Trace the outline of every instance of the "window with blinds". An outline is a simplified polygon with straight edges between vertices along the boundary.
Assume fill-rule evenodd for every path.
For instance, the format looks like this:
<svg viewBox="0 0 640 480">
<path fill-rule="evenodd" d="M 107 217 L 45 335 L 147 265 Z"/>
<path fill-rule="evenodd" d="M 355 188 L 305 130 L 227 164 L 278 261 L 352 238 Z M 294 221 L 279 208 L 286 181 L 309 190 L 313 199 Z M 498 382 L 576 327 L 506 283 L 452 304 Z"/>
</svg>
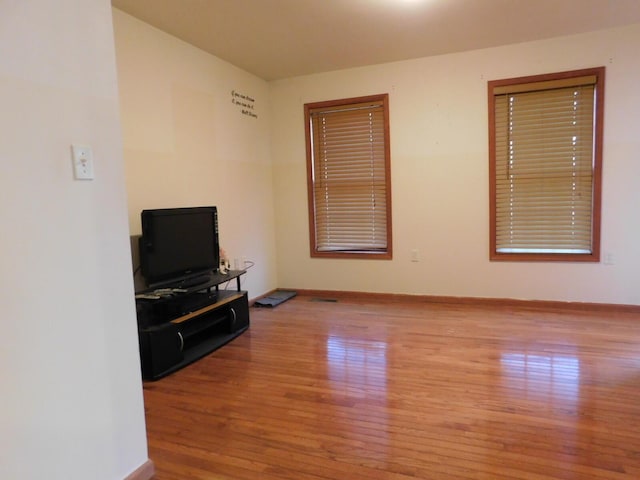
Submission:
<svg viewBox="0 0 640 480">
<path fill-rule="evenodd" d="M 490 192 L 490 259 L 495 260 L 524 260 L 599 261 L 601 168 L 602 160 L 602 126 L 604 98 L 604 67 L 577 71 L 489 82 Z"/>
<path fill-rule="evenodd" d="M 311 256 L 320 257 L 356 257 L 390 259 L 392 255 L 391 228 L 391 213 L 388 104 L 388 94 L 374 96 L 305 104 L 309 213 Z"/>
</svg>

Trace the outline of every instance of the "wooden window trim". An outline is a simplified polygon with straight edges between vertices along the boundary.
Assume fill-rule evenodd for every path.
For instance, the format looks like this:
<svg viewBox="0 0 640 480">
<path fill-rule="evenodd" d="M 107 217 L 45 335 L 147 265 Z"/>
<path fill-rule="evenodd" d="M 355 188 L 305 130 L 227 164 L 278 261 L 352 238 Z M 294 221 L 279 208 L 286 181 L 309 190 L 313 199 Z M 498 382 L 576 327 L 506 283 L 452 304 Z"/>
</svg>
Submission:
<svg viewBox="0 0 640 480">
<path fill-rule="evenodd" d="M 306 153 L 307 163 L 307 180 L 310 256 L 317 258 L 368 259 L 390 260 L 393 256 L 392 235 L 390 161 L 389 107 L 388 94 L 374 95 L 327 101 L 304 104 Z M 312 135 L 310 118 L 312 111 L 321 108 L 329 108 L 368 102 L 382 102 L 384 117 L 384 140 L 386 199 L 386 249 L 382 251 L 319 251 L 317 246 L 316 235 L 315 210 L 313 168 Z"/>
<path fill-rule="evenodd" d="M 605 66 L 587 69 L 490 81 L 488 83 L 489 145 L 489 161 L 490 233 L 490 261 L 522 261 L 529 262 L 548 261 L 571 262 L 600 262 L 601 207 L 603 136 L 605 79 Z M 591 76 L 596 76 L 594 115 L 595 126 L 594 131 L 592 208 L 591 214 L 592 226 L 591 253 L 505 253 L 496 251 L 496 228 L 497 224 L 496 211 L 496 139 L 495 116 L 495 89 L 517 85 L 531 83 L 561 81 L 567 79 Z"/>
</svg>

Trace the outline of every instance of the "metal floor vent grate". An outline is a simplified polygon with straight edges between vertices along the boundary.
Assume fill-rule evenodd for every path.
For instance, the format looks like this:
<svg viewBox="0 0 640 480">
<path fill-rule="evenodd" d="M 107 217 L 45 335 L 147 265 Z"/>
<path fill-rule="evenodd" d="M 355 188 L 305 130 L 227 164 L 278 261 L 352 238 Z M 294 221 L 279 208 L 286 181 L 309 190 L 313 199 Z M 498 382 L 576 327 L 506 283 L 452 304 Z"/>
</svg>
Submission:
<svg viewBox="0 0 640 480">
<path fill-rule="evenodd" d="M 322 302 L 333 303 L 337 303 L 338 301 L 337 299 L 325 298 L 312 298 L 311 301 L 314 302 Z"/>
</svg>

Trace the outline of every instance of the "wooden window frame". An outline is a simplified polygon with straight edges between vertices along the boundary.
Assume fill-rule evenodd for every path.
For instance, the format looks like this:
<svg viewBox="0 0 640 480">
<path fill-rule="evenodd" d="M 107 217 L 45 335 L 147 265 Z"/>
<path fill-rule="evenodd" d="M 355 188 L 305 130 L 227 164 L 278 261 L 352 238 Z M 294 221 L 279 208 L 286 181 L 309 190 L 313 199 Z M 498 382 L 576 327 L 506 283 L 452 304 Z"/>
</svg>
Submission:
<svg viewBox="0 0 640 480">
<path fill-rule="evenodd" d="M 304 104 L 307 174 L 308 207 L 309 225 L 310 251 L 311 257 L 324 258 L 336 258 L 388 260 L 392 259 L 392 228 L 391 205 L 391 183 L 390 160 L 389 107 L 388 94 L 373 95 Z M 314 194 L 314 160 L 311 118 L 312 112 L 322 109 L 327 109 L 371 102 L 381 102 L 383 111 L 385 192 L 386 247 L 384 249 L 338 250 L 325 251 L 318 248 L 316 233 L 316 213 Z"/>
<path fill-rule="evenodd" d="M 488 83 L 489 143 L 489 158 L 490 236 L 490 261 L 529 261 L 600 262 L 600 243 L 602 168 L 605 73 L 605 66 L 587 69 L 490 81 Z M 592 170 L 591 223 L 591 253 L 573 253 L 497 252 L 497 213 L 496 166 L 497 162 L 496 147 L 496 114 L 495 110 L 496 96 L 495 92 L 496 88 L 520 86 L 527 84 L 534 84 L 544 82 L 562 82 L 584 76 L 595 76 L 593 121 L 594 119 L 593 142 Z M 535 91 L 535 88 L 525 86 L 523 92 Z"/>
</svg>

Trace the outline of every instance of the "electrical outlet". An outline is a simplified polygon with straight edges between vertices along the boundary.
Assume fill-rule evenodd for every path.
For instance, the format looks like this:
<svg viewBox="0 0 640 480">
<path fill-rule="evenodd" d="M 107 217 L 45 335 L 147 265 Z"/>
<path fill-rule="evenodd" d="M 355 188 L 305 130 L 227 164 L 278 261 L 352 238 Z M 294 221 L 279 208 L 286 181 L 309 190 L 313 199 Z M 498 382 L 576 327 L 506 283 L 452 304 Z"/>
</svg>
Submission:
<svg viewBox="0 0 640 480">
<path fill-rule="evenodd" d="M 419 262 L 420 260 L 419 250 L 417 249 L 412 249 L 411 252 L 411 262 Z"/>
</svg>

